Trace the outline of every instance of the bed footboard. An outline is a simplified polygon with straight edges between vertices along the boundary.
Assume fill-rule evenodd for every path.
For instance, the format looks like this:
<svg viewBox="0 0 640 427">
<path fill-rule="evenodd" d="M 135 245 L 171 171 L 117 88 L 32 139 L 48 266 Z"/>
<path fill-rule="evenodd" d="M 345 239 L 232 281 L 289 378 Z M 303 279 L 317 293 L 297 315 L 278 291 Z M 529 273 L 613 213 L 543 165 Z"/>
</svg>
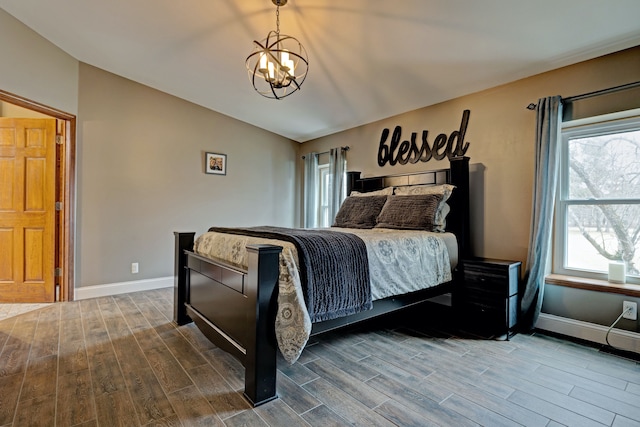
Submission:
<svg viewBox="0 0 640 427">
<path fill-rule="evenodd" d="M 245 396 L 255 407 L 276 398 L 276 355 L 277 347 L 274 330 L 275 312 L 279 271 L 279 254 L 283 248 L 272 245 L 248 245 L 248 269 L 244 271 L 224 263 L 210 260 L 192 253 L 195 233 L 183 233 L 175 232 L 174 321 L 180 325 L 193 321 L 208 339 L 222 349 L 235 356 L 245 366 Z"/>
</svg>

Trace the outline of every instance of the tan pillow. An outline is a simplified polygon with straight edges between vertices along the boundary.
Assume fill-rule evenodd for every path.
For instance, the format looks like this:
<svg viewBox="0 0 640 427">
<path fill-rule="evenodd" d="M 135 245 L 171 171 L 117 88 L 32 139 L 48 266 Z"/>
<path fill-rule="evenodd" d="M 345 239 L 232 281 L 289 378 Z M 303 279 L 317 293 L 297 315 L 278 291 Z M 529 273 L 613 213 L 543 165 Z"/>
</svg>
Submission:
<svg viewBox="0 0 640 427">
<path fill-rule="evenodd" d="M 442 194 L 443 198 L 442 202 L 446 202 L 446 201 L 450 196 L 455 187 L 450 184 L 443 184 L 439 185 L 424 185 L 408 186 L 396 187 L 394 194 L 397 195 L 408 195 L 431 194 Z"/>
<path fill-rule="evenodd" d="M 435 216 L 443 196 L 440 194 L 426 194 L 424 195 L 398 196 L 389 196 L 377 219 L 377 228 L 406 229 L 434 231 L 435 227 Z"/>
<path fill-rule="evenodd" d="M 362 193 L 357 191 L 351 191 L 350 195 L 348 196 L 361 197 L 377 196 L 384 195 L 393 195 L 394 188 L 392 187 L 387 187 L 380 190 L 377 190 L 369 192 Z"/>
<path fill-rule="evenodd" d="M 450 205 L 447 203 L 442 203 L 441 201 L 441 206 L 436 213 L 434 221 L 434 231 L 441 232 L 446 232 L 446 218 L 450 210 Z"/>
</svg>

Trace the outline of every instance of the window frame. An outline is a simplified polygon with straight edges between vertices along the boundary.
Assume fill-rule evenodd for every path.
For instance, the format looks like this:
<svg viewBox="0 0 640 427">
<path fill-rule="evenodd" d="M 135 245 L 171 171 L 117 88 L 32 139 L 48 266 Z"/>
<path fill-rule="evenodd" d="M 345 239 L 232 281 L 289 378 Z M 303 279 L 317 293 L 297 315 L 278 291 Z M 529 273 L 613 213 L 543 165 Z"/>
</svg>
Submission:
<svg viewBox="0 0 640 427">
<path fill-rule="evenodd" d="M 559 171 L 554 220 L 553 255 L 552 272 L 556 274 L 608 281 L 608 272 L 597 272 L 567 267 L 565 261 L 567 257 L 567 217 L 569 207 L 580 205 L 615 204 L 640 204 L 640 199 L 633 198 L 621 199 L 594 199 L 599 203 L 595 203 L 593 199 L 569 199 L 569 140 L 584 137 L 605 135 L 613 133 L 620 133 L 635 130 L 640 130 L 640 109 L 635 109 L 582 119 L 564 122 L 561 124 Z M 640 277 L 626 275 L 626 283 L 640 284 Z"/>
</svg>

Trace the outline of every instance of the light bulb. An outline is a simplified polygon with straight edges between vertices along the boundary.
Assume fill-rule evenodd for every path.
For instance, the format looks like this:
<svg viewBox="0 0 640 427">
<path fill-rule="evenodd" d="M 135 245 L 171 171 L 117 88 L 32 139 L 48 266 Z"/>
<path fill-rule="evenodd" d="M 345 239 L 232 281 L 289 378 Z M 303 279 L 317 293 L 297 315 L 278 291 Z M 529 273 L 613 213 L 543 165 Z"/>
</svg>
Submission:
<svg viewBox="0 0 640 427">
<path fill-rule="evenodd" d="M 260 54 L 259 67 L 258 71 L 262 73 L 266 73 L 267 71 L 267 56 L 264 52 Z"/>
<path fill-rule="evenodd" d="M 275 69 L 274 64 L 273 62 L 269 62 L 268 65 L 268 69 L 269 77 L 271 81 L 275 80 Z"/>
</svg>

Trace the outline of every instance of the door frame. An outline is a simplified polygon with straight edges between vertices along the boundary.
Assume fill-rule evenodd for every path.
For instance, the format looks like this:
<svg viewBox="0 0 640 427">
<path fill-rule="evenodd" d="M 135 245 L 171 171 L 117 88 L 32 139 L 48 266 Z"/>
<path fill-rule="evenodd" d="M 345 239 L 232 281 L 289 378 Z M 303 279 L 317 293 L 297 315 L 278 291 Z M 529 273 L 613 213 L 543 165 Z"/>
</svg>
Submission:
<svg viewBox="0 0 640 427">
<path fill-rule="evenodd" d="M 74 301 L 74 253 L 75 243 L 74 239 L 75 221 L 76 134 L 76 116 L 0 89 L 0 100 L 34 111 L 50 116 L 61 121 L 64 128 L 63 134 L 66 140 L 56 148 L 56 184 L 58 201 L 63 203 L 59 213 L 59 220 L 56 224 L 56 258 L 58 262 L 56 268 L 60 268 L 61 274 L 57 275 L 56 280 L 56 301 Z"/>
</svg>

